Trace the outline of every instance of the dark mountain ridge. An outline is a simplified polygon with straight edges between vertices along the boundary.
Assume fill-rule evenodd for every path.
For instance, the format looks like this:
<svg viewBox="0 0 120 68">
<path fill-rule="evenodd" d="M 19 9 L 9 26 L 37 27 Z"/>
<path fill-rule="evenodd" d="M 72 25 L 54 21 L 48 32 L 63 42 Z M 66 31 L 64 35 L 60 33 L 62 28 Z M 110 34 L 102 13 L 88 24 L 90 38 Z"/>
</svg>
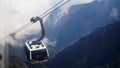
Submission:
<svg viewBox="0 0 120 68">
<path fill-rule="evenodd" d="M 110 64 L 110 67 L 115 68 L 116 68 L 120 67 L 119 62 L 115 62 L 114 64 L 113 61 L 117 60 L 116 61 L 120 61 L 120 59 L 119 58 L 120 54 L 120 21 L 118 21 L 114 23 L 101 28 L 99 28 L 94 31 L 87 36 L 84 37 L 78 40 L 77 42 L 72 45 L 71 45 L 64 49 L 54 58 L 48 62 L 48 67 L 51 68 L 106 68 L 106 64 L 109 63 L 111 63 L 113 64 Z"/>
</svg>

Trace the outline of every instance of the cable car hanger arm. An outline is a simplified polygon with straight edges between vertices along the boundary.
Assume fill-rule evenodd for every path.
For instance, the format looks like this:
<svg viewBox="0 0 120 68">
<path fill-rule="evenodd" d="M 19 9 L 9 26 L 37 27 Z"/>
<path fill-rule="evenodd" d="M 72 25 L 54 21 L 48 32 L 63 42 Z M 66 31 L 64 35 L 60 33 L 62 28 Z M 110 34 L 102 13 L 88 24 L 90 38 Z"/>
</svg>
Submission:
<svg viewBox="0 0 120 68">
<path fill-rule="evenodd" d="M 32 41 L 32 44 L 37 43 L 39 43 L 41 39 L 42 40 L 44 38 L 45 34 L 45 32 L 43 24 L 43 19 L 38 17 L 37 15 L 36 17 L 32 17 L 30 20 L 31 22 L 36 23 L 38 20 L 40 22 L 41 30 L 42 30 L 42 34 L 40 38 L 35 41 Z"/>
<path fill-rule="evenodd" d="M 40 18 L 40 16 L 38 17 L 37 15 L 35 18 L 33 17 L 29 20 L 32 20 L 30 21 L 34 23 L 38 21 L 39 21 L 42 29 L 42 34 L 41 38 L 37 39 L 39 40 L 33 41 L 33 43 L 36 43 L 43 39 L 45 35 L 45 32 L 43 24 L 43 19 L 42 18 L 43 18 L 53 11 L 56 10 L 67 3 L 67 2 L 71 1 L 69 0 L 59 6 L 48 13 L 42 17 Z M 63 1 L 64 1 L 65 0 L 63 0 Z M 54 7 L 54 6 L 53 5 L 53 7 Z"/>
</svg>

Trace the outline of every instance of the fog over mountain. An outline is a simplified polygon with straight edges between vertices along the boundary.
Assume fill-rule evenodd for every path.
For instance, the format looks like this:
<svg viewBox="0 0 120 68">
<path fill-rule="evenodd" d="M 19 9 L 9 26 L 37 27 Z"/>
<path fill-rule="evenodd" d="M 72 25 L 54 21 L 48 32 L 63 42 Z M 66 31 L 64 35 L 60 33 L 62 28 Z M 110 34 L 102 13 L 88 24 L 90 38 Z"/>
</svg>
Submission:
<svg viewBox="0 0 120 68">
<path fill-rule="evenodd" d="M 74 5 L 69 8 L 62 11 L 63 10 L 57 10 L 50 15 L 50 16 L 45 23 L 46 33 L 46 37 L 47 37 L 51 40 L 56 41 L 56 44 L 54 44 L 54 47 L 58 49 L 61 49 L 67 46 L 67 44 L 73 43 L 76 40 L 88 34 L 95 29 L 111 23 L 119 19 L 120 10 L 118 9 L 120 8 L 118 2 L 120 0 L 102 0 L 100 1 L 96 0 L 91 3 L 82 4 Z"/>
<path fill-rule="evenodd" d="M 44 23 L 46 32 L 46 37 L 47 43 L 49 40 L 50 49 L 53 53 L 58 51 L 64 48 L 70 44 L 73 43 L 80 38 L 87 35 L 88 34 L 95 29 L 114 22 L 114 21 L 118 20 L 120 15 L 119 10 L 120 12 L 119 7 L 120 9 L 118 2 L 120 0 L 113 0 L 115 1 L 109 0 L 103 0 L 99 1 L 97 0 L 90 3 L 80 4 L 71 6 L 70 8 L 66 9 L 63 10 L 59 9 L 51 13 L 46 22 Z M 9 42 L 13 44 L 12 45 L 14 44 L 18 49 L 20 52 L 24 52 L 24 49 L 20 49 L 18 48 L 23 48 L 24 46 L 25 41 L 30 40 L 34 38 L 38 38 L 40 36 L 38 31 L 37 34 L 36 31 L 32 31 L 33 36 L 29 35 L 29 31 L 28 33 L 26 32 L 28 35 L 23 35 L 22 37 L 18 37 L 18 39 L 12 39 L 15 41 L 12 43 L 13 42 Z M 40 25 L 36 24 L 34 25 L 38 26 Z M 18 44 L 22 44 L 20 45 L 18 47 Z M 34 26 L 33 24 L 32 28 Z M 30 30 L 29 27 L 28 30 Z M 34 34 L 35 32 L 36 34 Z M 18 54 L 17 52 L 16 54 Z M 53 50 L 55 51 L 52 51 Z"/>
<path fill-rule="evenodd" d="M 24 49 L 25 44 L 24 44 L 26 41 L 33 40 L 40 37 L 41 35 L 40 36 L 41 31 L 39 30 L 42 28 L 39 27 L 39 23 L 35 23 L 35 24 L 25 29 L 25 31 L 22 31 L 15 36 L 15 38 L 10 37 L 10 38 L 7 43 L 10 43 L 7 45 L 10 45 L 10 49 L 13 49 L 11 50 L 10 50 L 10 54 L 13 55 L 23 56 L 24 54 L 20 52 L 25 52 L 23 51 Z M 28 6 L 27 5 L 24 4 L 28 1 L 25 1 L 25 3 L 22 2 L 24 1 L 19 2 L 22 3 L 24 5 L 20 6 L 20 4 L 14 3 L 14 1 L 12 1 L 13 5 L 12 3 L 12 7 L 17 11 L 19 10 L 20 12 L 15 14 L 14 16 L 16 16 L 20 15 L 19 17 L 20 17 L 20 21 L 19 18 L 18 19 L 18 22 L 21 21 L 22 17 L 21 17 L 20 13 L 21 14 L 24 15 L 23 11 L 24 12 L 25 11 L 26 14 L 28 14 L 24 17 L 27 17 L 27 16 L 29 13 L 26 13 L 29 9 L 31 9 L 35 6 L 39 6 L 40 9 L 40 5 L 37 5 L 38 3 L 32 7 L 32 6 L 29 6 L 30 5 L 31 5 L 31 2 L 28 2 Z M 56 41 L 51 40 L 50 41 L 48 37 L 46 37 L 45 36 L 44 41 L 46 44 L 46 45 L 50 45 L 54 46 L 56 43 Z M 92 1 L 93 0 L 86 0 L 82 1 L 83 0 L 77 2 L 84 3 L 88 3 Z M 76 2 L 77 0 L 76 1 L 69 3 L 70 5 L 75 4 L 76 4 Z M 61 11 L 64 10 L 65 12 L 64 8 L 65 6 L 61 8 L 56 11 L 61 10 Z M 56 49 L 49 47 L 48 49 L 53 50 L 55 50 L 54 53 L 55 51 L 56 53 Z M 36 10 L 34 10 L 36 13 L 37 11 L 37 13 L 34 14 L 38 14 L 38 12 L 37 9 L 36 8 L 33 9 L 36 9 Z M 46 7 L 45 5 L 45 8 L 49 6 L 48 5 L 53 5 L 53 2 L 52 4 L 48 4 Z M 15 52 L 13 51 L 14 47 L 16 50 L 19 50 Z M 33 0 L 33 4 L 35 2 L 35 3 L 39 1 L 34 1 Z M 25 20 L 26 18 L 22 21 L 23 22 L 27 21 Z M 46 2 L 48 3 L 48 0 L 43 3 L 47 3 Z M 16 21 L 12 23 L 14 23 L 17 22 L 17 20 L 15 19 Z M 48 34 L 50 33 L 46 33 L 48 32 L 46 31 L 45 30 L 46 34 Z M 26 10 L 22 10 L 21 9 L 23 8 Z M 52 13 L 56 15 L 54 12 Z M 25 7 L 22 6 L 25 5 Z M 57 18 L 58 20 L 60 19 L 58 18 Z M 19 1 L 15 1 L 16 2 L 17 2 Z M 20 8 L 15 8 L 18 7 Z M 13 19 L 12 16 L 11 18 Z M 31 10 L 32 13 L 31 14 L 33 13 Z M 16 27 L 18 27 L 17 25 Z M 13 26 L 12 28 L 14 28 Z M 15 6 L 16 5 L 18 6 Z M 28 9 L 25 9 L 26 8 Z M 46 27 L 45 28 L 46 30 Z"/>
<path fill-rule="evenodd" d="M 75 65 L 79 68 L 79 63 L 81 67 L 82 63 L 84 68 L 84 63 L 88 63 L 88 67 L 95 64 L 94 63 L 99 59 L 105 59 L 105 58 L 101 58 L 105 56 L 106 57 L 106 55 L 103 55 L 103 56 L 97 58 L 96 56 L 94 60 L 92 60 L 96 54 L 94 51 L 96 52 L 96 51 L 94 47 L 98 46 L 98 47 L 102 48 L 100 44 L 98 43 L 106 45 L 106 47 L 105 48 L 109 47 L 108 44 L 109 43 L 101 43 L 101 40 L 99 36 L 101 36 L 103 31 L 104 31 L 104 28 L 106 28 L 110 27 L 110 30 L 113 35 L 113 32 L 116 36 L 117 38 L 117 31 L 114 32 L 114 30 L 120 25 L 118 24 L 112 24 L 112 23 L 120 19 L 120 1 L 118 0 L 94 0 L 96 1 L 89 2 L 82 4 L 73 5 L 68 8 L 63 9 L 64 7 L 57 10 L 51 13 L 44 23 L 46 35 L 45 36 L 44 42 L 45 42 L 49 50 L 50 55 L 51 56 L 49 57 L 54 59 L 51 59 L 50 60 L 48 64 L 48 67 L 53 68 L 60 68 L 57 66 L 62 65 L 66 67 L 67 65 L 68 66 L 67 68 L 74 62 L 75 62 L 71 68 Z M 23 31 L 22 33 L 19 33 L 16 37 L 9 40 L 6 44 L 7 45 L 9 45 L 9 55 L 12 56 L 18 56 L 23 59 L 26 63 L 26 59 L 24 51 L 25 41 L 32 40 L 40 37 L 39 23 L 37 23 L 26 29 L 28 32 Z M 31 68 L 35 68 L 44 64 L 36 64 L 34 65 L 30 65 Z M 102 54 L 97 55 L 99 56 L 103 54 L 105 52 L 104 54 L 106 54 L 106 51 L 105 49 L 104 51 L 102 52 L 97 52 L 98 53 L 102 53 Z M 67 63 L 69 59 L 69 61 L 71 61 L 66 65 L 62 64 L 63 62 L 60 60 L 62 60 L 64 59 L 64 63 Z M 73 55 L 69 58 L 69 55 L 71 55 L 69 52 L 74 53 L 75 55 L 75 56 Z M 110 58 L 109 58 L 105 60 L 105 65 Z M 110 56 L 114 54 L 111 51 L 110 49 L 111 54 L 107 55 Z M 86 39 L 82 42 L 84 43 L 81 43 L 82 39 Z M 109 35 L 109 31 L 108 33 L 109 30 L 105 31 L 108 32 L 107 35 Z M 93 39 L 94 38 L 95 39 L 91 40 L 91 34 Z M 54 67 L 53 63 L 57 63 L 56 64 Z M 97 30 L 93 32 L 91 31 L 95 30 L 95 28 Z M 98 28 L 101 27 L 103 28 L 97 29 L 96 28 Z M 113 45 L 111 43 L 111 49 Z M 77 51 L 77 47 L 82 49 L 78 49 Z M 117 51 L 118 50 L 113 51 L 116 53 Z M 88 54 L 88 51 L 90 51 L 90 54 Z M 91 47 L 92 46 L 93 46 L 93 51 Z M 58 52 L 63 49 L 60 53 Z M 35 27 L 35 29 L 31 29 L 34 27 Z M 72 60 L 71 60 L 72 58 L 76 58 Z M 106 35 L 105 33 L 105 37 L 106 39 Z M 88 56 L 87 58 L 86 56 L 87 54 Z M 104 27 L 102 26 L 106 26 L 107 27 Z M 112 37 L 114 36 L 111 37 L 114 39 L 116 39 Z M 97 42 L 97 43 L 95 43 L 93 42 Z M 66 53 L 67 55 L 67 56 L 65 55 Z M 54 56 L 56 57 L 54 58 L 53 56 Z M 60 67 L 63 68 L 65 68 L 64 67 Z M 108 26 L 105 25 L 109 25 L 109 26 Z M 87 44 L 88 43 L 89 43 L 89 45 Z M 102 51 L 101 49 L 99 50 Z M 57 56 L 54 55 L 56 55 L 57 53 Z M 36 12 L 38 12 L 37 10 Z M 89 38 L 90 36 L 90 40 Z M 87 41 L 86 40 L 87 37 Z M 107 40 L 106 42 L 108 42 Z M 84 44 L 85 42 L 86 44 Z M 103 48 L 104 49 L 104 45 Z M 102 63 L 101 61 L 100 63 Z M 23 33 L 23 36 L 22 34 Z M 76 46 L 77 45 L 79 46 Z M 84 49 L 86 50 L 83 50 Z M 78 54 L 79 53 L 81 54 Z M 85 55 L 85 58 L 84 56 Z M 92 61 L 94 62 L 91 62 Z M 92 64 L 89 64 L 90 63 Z M 44 68 L 44 65 L 43 67 Z M 45 67 L 46 68 L 46 65 Z"/>
</svg>

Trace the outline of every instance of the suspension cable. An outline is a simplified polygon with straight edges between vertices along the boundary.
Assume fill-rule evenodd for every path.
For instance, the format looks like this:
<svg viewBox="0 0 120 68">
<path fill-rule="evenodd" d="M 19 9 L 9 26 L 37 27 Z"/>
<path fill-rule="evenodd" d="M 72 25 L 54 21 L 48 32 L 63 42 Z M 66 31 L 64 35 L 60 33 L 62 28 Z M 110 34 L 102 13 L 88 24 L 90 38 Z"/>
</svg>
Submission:
<svg viewBox="0 0 120 68">
<path fill-rule="evenodd" d="M 30 23 L 30 22 L 26 24 L 22 27 L 11 33 L 11 34 L 15 34 L 21 31 L 27 27 L 33 24 L 34 23 Z"/>
<path fill-rule="evenodd" d="M 64 0 L 62 0 L 56 4 L 58 3 L 51 7 L 48 10 L 43 13 L 38 17 L 43 18 L 46 17 L 47 15 L 54 11 L 58 9 L 67 3 L 72 0 L 67 0 L 66 2 L 62 3 Z M 12 32 L 3 38 L 5 38 L 10 36 L 14 37 L 14 35 L 33 24 L 34 22 L 30 22 L 19 28 L 20 28 L 14 31 L 14 32 Z M 58 7 L 55 6 L 59 5 Z M 59 5 L 60 3 L 61 5 Z M 62 3 L 62 4 L 61 3 Z M 55 7 L 56 7 L 56 8 Z M 54 9 L 53 8 L 54 8 Z M 52 9 L 53 9 L 53 10 Z M 51 10 L 51 11 L 50 11 Z"/>
<path fill-rule="evenodd" d="M 58 9 L 70 1 L 72 0 L 69 0 L 65 2 L 59 6 L 49 12 L 40 18 L 44 18 L 45 17 L 52 12 Z M 40 16 L 39 15 L 39 17 L 40 17 Z"/>
<path fill-rule="evenodd" d="M 51 7 L 40 15 L 39 17 L 43 16 L 44 14 L 48 12 L 55 7 L 64 1 L 65 0 L 62 0 L 56 4 L 55 5 Z"/>
</svg>

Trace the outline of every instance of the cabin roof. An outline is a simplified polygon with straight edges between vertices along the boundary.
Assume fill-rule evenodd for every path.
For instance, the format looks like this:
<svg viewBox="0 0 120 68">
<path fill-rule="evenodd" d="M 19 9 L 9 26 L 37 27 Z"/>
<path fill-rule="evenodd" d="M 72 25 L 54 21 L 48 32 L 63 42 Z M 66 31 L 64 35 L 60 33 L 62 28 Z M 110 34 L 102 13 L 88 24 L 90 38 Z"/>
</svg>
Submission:
<svg viewBox="0 0 120 68">
<path fill-rule="evenodd" d="M 46 49 L 46 47 L 42 41 L 41 40 L 41 44 L 27 44 L 32 42 L 27 42 L 25 43 L 27 47 L 30 51 L 33 51 L 42 49 Z"/>
</svg>

